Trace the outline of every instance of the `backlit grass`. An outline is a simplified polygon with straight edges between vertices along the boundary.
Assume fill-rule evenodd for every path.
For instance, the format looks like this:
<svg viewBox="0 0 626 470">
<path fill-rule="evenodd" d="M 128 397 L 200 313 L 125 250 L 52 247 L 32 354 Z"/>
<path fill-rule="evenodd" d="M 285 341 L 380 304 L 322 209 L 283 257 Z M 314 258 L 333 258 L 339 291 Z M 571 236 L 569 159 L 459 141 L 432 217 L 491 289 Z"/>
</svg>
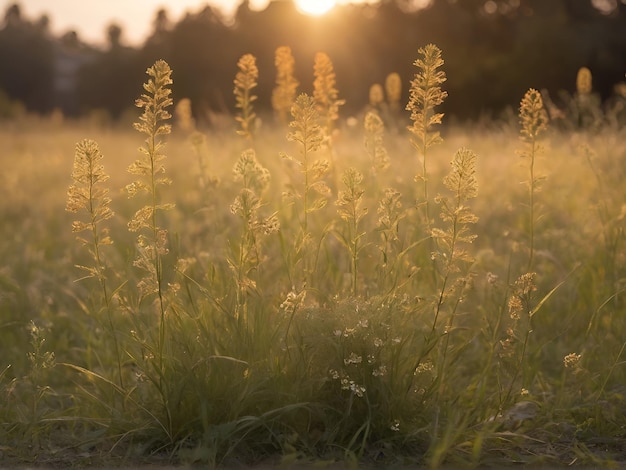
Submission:
<svg viewBox="0 0 626 470">
<path fill-rule="evenodd" d="M 234 85 L 239 110 L 228 131 L 202 128 L 188 117 L 171 122 L 169 67 L 163 61 L 150 68 L 135 125 L 104 128 L 84 122 L 22 121 L 1 129 L 4 168 L 0 176 L 1 237 L 0 298 L 2 361 L 0 365 L 0 456 L 9 463 L 88 464 L 157 458 L 216 466 L 239 462 L 414 464 L 424 465 L 601 464 L 624 461 L 626 414 L 625 207 L 626 130 L 613 119 L 566 131 L 559 122 L 546 122 L 540 95 L 531 90 L 512 119 L 464 127 L 449 125 L 437 110 L 445 81 L 428 82 L 427 75 L 444 64 L 431 46 L 421 50 L 413 85 L 413 116 L 400 116 L 395 95 L 383 110 L 380 102 L 351 119 L 337 119 L 341 94 L 331 79 L 330 106 L 306 94 L 282 93 L 276 117 L 258 112 L 251 97 L 254 57 L 247 55 Z M 320 56 L 318 75 L 334 76 L 328 56 Z M 284 100 L 294 99 L 287 117 Z"/>
</svg>

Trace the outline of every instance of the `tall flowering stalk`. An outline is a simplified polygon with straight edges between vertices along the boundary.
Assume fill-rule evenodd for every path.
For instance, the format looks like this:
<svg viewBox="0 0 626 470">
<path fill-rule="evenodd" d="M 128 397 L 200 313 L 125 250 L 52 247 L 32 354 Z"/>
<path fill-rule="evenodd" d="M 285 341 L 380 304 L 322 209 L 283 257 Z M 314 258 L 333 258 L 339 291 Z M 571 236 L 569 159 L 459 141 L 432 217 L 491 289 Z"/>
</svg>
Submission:
<svg viewBox="0 0 626 470">
<path fill-rule="evenodd" d="M 295 163 L 299 168 L 304 180 L 304 187 L 302 191 L 293 186 L 287 195 L 297 201 L 301 201 L 302 205 L 301 232 L 295 244 L 296 252 L 302 255 L 310 239 L 309 214 L 317 211 L 326 206 L 331 191 L 324 179 L 329 170 L 329 162 L 325 159 L 314 159 L 321 148 L 324 140 L 324 133 L 320 123 L 320 116 L 317 110 L 315 99 L 307 94 L 300 94 L 291 109 L 292 120 L 289 125 L 291 131 L 287 134 L 287 139 L 298 144 L 299 152 L 298 156 L 292 156 L 282 153 L 281 156 Z M 310 266 L 305 266 L 305 281 L 309 274 Z"/>
<path fill-rule="evenodd" d="M 477 197 L 476 164 L 476 154 L 469 149 L 461 148 L 455 154 L 451 163 L 452 167 L 450 172 L 444 179 L 444 186 L 454 194 L 452 198 L 438 196 L 434 199 L 441 207 L 440 218 L 447 225 L 443 228 L 432 228 L 432 235 L 439 245 L 436 257 L 442 261 L 442 272 L 443 280 L 438 296 L 432 330 L 436 328 L 437 318 L 441 311 L 446 297 L 449 295 L 448 288 L 454 274 L 462 271 L 462 265 L 473 261 L 473 257 L 468 252 L 464 246 L 472 243 L 476 236 L 470 232 L 471 225 L 476 223 L 478 219 L 467 205 L 468 200 Z"/>
<path fill-rule="evenodd" d="M 235 118 L 242 128 L 236 133 L 248 140 L 253 140 L 254 134 L 254 125 L 256 117 L 253 107 L 253 103 L 258 97 L 251 91 L 257 86 L 258 74 L 258 69 L 256 63 L 256 58 L 251 54 L 245 54 L 239 60 L 237 64 L 239 70 L 236 75 L 234 82 L 234 93 L 236 101 L 236 107 L 241 111 Z"/>
<path fill-rule="evenodd" d="M 276 85 L 272 93 L 272 105 L 277 117 L 281 123 L 287 124 L 289 119 L 290 110 L 295 100 L 299 83 L 294 75 L 295 65 L 295 60 L 290 49 L 287 45 L 276 48 L 275 55 L 276 79 Z"/>
<path fill-rule="evenodd" d="M 235 259 L 229 261 L 229 265 L 235 276 L 237 284 L 237 309 L 236 316 L 239 321 L 245 324 L 247 320 L 248 305 L 247 301 L 248 293 L 256 289 L 256 284 L 251 273 L 257 271 L 262 261 L 260 241 L 262 237 L 278 231 L 279 225 L 277 217 L 275 213 L 265 218 L 261 216 L 262 196 L 269 186 L 270 180 L 270 171 L 259 164 L 254 150 L 248 149 L 243 152 L 233 168 L 233 174 L 235 182 L 241 182 L 242 188 L 230 207 L 231 213 L 238 216 L 243 221 L 243 229 Z"/>
<path fill-rule="evenodd" d="M 339 238 L 342 243 L 347 249 L 350 255 L 351 263 L 351 288 L 353 296 L 357 296 L 358 264 L 359 254 L 363 247 L 361 240 L 366 234 L 366 232 L 359 232 L 360 228 L 360 223 L 363 218 L 368 212 L 367 208 L 362 208 L 364 190 L 362 186 L 363 176 L 360 172 L 353 168 L 349 168 L 343 175 L 342 180 L 346 188 L 339 192 L 338 198 L 336 203 L 338 207 L 337 211 L 342 220 L 346 221 L 347 227 L 347 234 Z"/>
<path fill-rule="evenodd" d="M 472 276 L 466 267 L 474 260 L 466 248 L 477 237 L 470 232 L 470 228 L 478 219 L 467 205 L 468 201 L 477 196 L 476 165 L 476 154 L 469 149 L 461 148 L 455 154 L 451 163 L 452 168 L 449 174 L 444 177 L 444 186 L 452 193 L 452 197 L 437 196 L 434 201 L 441 206 L 440 216 L 444 224 L 443 228 L 432 228 L 432 235 L 438 246 L 434 257 L 439 266 L 441 281 L 434 307 L 434 317 L 431 330 L 426 339 L 425 352 L 438 345 L 438 359 L 436 364 L 438 388 L 436 397 L 437 405 L 445 393 L 446 376 L 448 372 L 448 352 L 450 347 L 451 335 L 459 304 L 462 302 L 466 287 L 471 281 Z M 446 324 L 441 335 L 438 331 L 438 322 L 445 308 L 448 314 Z M 436 435 L 438 427 L 438 419 L 435 419 L 434 431 Z"/>
<path fill-rule="evenodd" d="M 402 93 L 402 80 L 399 74 L 395 72 L 388 74 L 385 80 L 385 89 L 387 96 L 388 105 L 392 114 L 395 116 L 400 110 L 400 104 Z"/>
<path fill-rule="evenodd" d="M 382 172 L 387 170 L 390 165 L 389 155 L 384 143 L 385 126 L 383 121 L 379 115 L 375 112 L 370 111 L 366 114 L 364 122 L 365 137 L 364 138 L 364 147 L 370 161 L 372 174 L 375 178 Z"/>
<path fill-rule="evenodd" d="M 175 205 L 161 202 L 158 191 L 159 187 L 171 184 L 171 180 L 163 175 L 165 171 L 164 162 L 166 155 L 162 153 L 165 143 L 160 136 L 171 133 L 171 125 L 164 123 L 172 116 L 166 109 L 174 103 L 170 96 L 171 92 L 169 87 L 172 83 L 170 66 L 163 60 L 159 60 L 145 72 L 151 77 L 143 86 L 146 92 L 136 101 L 136 106 L 143 109 L 140 121 L 134 124 L 134 128 L 147 136 L 143 145 L 139 150 L 142 156 L 129 166 L 128 171 L 138 178 L 125 188 L 130 198 L 142 192 L 148 196 L 148 203 L 138 210 L 128 224 L 128 229 L 132 232 L 139 232 L 137 239 L 138 254 L 133 264 L 147 274 L 139 281 L 138 286 L 141 298 L 157 294 L 160 317 L 158 351 L 159 371 L 163 366 L 163 350 L 165 338 L 165 318 L 166 308 L 164 294 L 163 258 L 168 252 L 168 231 L 160 226 L 157 217 L 158 212 L 172 209 Z"/>
<path fill-rule="evenodd" d="M 93 267 L 77 266 L 85 272 L 87 278 L 97 278 L 100 282 L 104 298 L 108 299 L 105 271 L 105 265 L 102 258 L 101 251 L 102 246 L 113 244 L 107 227 L 103 227 L 102 223 L 113 217 L 114 213 L 110 208 L 111 199 L 109 195 L 109 190 L 104 184 L 109 178 L 101 162 L 103 158 L 97 143 L 93 140 L 85 139 L 76 144 L 75 154 L 72 175 L 73 182 L 68 191 L 68 199 L 66 205 L 66 211 L 74 213 L 86 211 L 88 216 L 86 221 L 75 220 L 72 224 L 72 232 L 78 233 L 88 231 L 91 235 L 90 241 L 82 237 L 77 237 L 81 244 L 88 247 L 94 262 Z"/>
<path fill-rule="evenodd" d="M 529 209 L 529 257 L 527 270 L 531 271 L 534 256 L 535 232 L 534 228 L 535 222 L 535 194 L 537 189 L 538 181 L 535 174 L 535 161 L 536 157 L 542 150 L 539 140 L 540 136 L 547 130 L 548 116 L 544 108 L 541 95 L 536 89 L 529 89 L 521 101 L 519 115 L 521 126 L 521 138 L 524 142 L 525 146 L 521 153 L 522 157 L 528 158 L 529 162 L 528 203 Z"/>
<path fill-rule="evenodd" d="M 410 86 L 410 96 L 406 109 L 411 112 L 410 118 L 413 124 L 407 129 L 413 134 L 412 143 L 422 160 L 422 173 L 416 177 L 417 181 L 421 180 L 423 184 L 423 192 L 426 222 L 430 227 L 427 161 L 427 152 L 430 147 L 443 141 L 439 132 L 433 130 L 434 126 L 441 124 L 444 114 L 435 112 L 435 108 L 441 104 L 447 96 L 447 92 L 443 91 L 440 86 L 446 81 L 445 73 L 438 69 L 444 64 L 440 49 L 433 44 L 429 44 L 417 51 L 424 57 L 416 60 L 414 64 L 419 70 L 415 74 Z"/>
<path fill-rule="evenodd" d="M 379 201 L 377 211 L 378 219 L 376 225 L 376 230 L 381 235 L 377 247 L 382 256 L 382 262 L 380 268 L 380 283 L 385 286 L 386 291 L 388 285 L 395 286 L 398 275 L 395 267 L 401 258 L 400 242 L 399 235 L 398 237 L 400 221 L 406 217 L 406 212 L 403 208 L 402 203 L 402 194 L 393 188 L 386 188 L 381 199 Z"/>
<path fill-rule="evenodd" d="M 345 103 L 345 100 L 339 99 L 339 93 L 336 87 L 336 76 L 332 62 L 328 55 L 322 52 L 318 52 L 315 56 L 314 63 L 314 90 L 313 95 L 320 118 L 320 122 L 324 133 L 324 142 L 329 146 L 335 121 L 339 118 L 339 107 Z"/>
<path fill-rule="evenodd" d="M 99 282 L 106 311 L 116 354 L 120 387 L 123 386 L 121 360 L 117 336 L 115 332 L 112 310 L 109 296 L 106 273 L 106 265 L 103 258 L 102 248 L 113 243 L 109 235 L 109 228 L 102 225 L 108 220 L 112 218 L 114 214 L 110 207 L 111 200 L 108 187 L 104 185 L 109 178 L 102 164 L 103 156 L 97 143 L 93 140 L 83 139 L 76 144 L 72 176 L 73 182 L 68 190 L 68 197 L 65 210 L 72 213 L 87 212 L 87 221 L 75 220 L 72 224 L 72 233 L 90 232 L 90 239 L 76 236 L 80 243 L 88 249 L 94 264 L 90 266 L 76 266 L 85 272 L 84 278 L 95 278 Z"/>
</svg>

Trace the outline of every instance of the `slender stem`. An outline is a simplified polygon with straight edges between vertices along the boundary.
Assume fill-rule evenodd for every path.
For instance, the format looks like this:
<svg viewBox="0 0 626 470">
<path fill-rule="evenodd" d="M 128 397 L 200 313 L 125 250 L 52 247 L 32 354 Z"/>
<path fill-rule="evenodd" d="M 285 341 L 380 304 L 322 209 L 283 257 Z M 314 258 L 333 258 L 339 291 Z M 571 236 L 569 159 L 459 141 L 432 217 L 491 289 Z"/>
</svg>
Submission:
<svg viewBox="0 0 626 470">
<path fill-rule="evenodd" d="M 530 239 L 530 250 L 527 271 L 529 272 L 531 271 L 534 255 L 534 188 L 535 184 L 534 173 L 534 163 L 536 147 L 536 142 L 534 138 L 533 138 L 531 146 L 530 163 L 530 171 L 529 194 L 529 205 L 530 219 L 529 223 Z"/>
</svg>

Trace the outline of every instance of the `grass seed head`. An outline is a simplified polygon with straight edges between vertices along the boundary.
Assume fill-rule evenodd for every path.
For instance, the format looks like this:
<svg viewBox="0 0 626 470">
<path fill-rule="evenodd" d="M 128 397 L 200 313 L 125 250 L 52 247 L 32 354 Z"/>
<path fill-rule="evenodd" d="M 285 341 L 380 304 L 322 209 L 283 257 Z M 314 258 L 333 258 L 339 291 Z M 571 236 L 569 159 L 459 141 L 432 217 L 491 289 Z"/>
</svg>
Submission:
<svg viewBox="0 0 626 470">
<path fill-rule="evenodd" d="M 252 90 L 256 87 L 259 74 L 256 62 L 256 58 L 251 54 L 245 54 L 238 61 L 237 66 L 239 70 L 236 75 L 234 82 L 234 93 L 236 100 L 236 108 L 241 110 L 240 114 L 235 119 L 240 123 L 241 129 L 236 132 L 247 139 L 252 139 L 254 131 L 254 124 L 256 117 L 252 104 L 258 97 L 252 94 Z"/>
<path fill-rule="evenodd" d="M 544 108 L 541 93 L 535 89 L 529 89 L 526 93 L 521 102 L 519 116 L 522 127 L 521 132 L 522 138 L 529 141 L 535 141 L 541 134 L 547 130 L 548 118 L 547 112 Z"/>
<path fill-rule="evenodd" d="M 578 95 L 587 95 L 591 93 L 592 89 L 592 74 L 589 68 L 585 67 L 581 67 L 577 72 L 576 83 L 576 87 Z"/>
<path fill-rule="evenodd" d="M 385 88 L 387 96 L 388 102 L 392 110 L 399 109 L 399 104 L 401 99 L 402 91 L 402 81 L 400 75 L 394 72 L 389 74 L 386 78 L 385 83 Z"/>
<path fill-rule="evenodd" d="M 295 65 L 295 60 L 290 49 L 287 45 L 276 48 L 275 55 L 276 79 L 276 86 L 272 93 L 272 106 L 280 121 L 286 123 L 288 120 L 290 110 L 295 100 L 299 83 L 294 75 Z"/>
</svg>

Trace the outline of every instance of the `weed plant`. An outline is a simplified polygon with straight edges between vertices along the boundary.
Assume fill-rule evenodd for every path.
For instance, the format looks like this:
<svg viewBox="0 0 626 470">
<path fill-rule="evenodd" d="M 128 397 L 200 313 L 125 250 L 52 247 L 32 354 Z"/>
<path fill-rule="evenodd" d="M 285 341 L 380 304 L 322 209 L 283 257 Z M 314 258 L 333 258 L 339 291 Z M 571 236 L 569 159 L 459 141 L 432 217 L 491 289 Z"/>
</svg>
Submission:
<svg viewBox="0 0 626 470">
<path fill-rule="evenodd" d="M 6 156 L 0 182 L 1 232 L 0 300 L 2 359 L 0 366 L 0 459 L 10 464 L 87 465 L 170 461 L 216 466 L 263 463 L 470 466 L 513 464 L 594 465 L 624 464 L 626 419 L 626 247 L 624 238 L 626 145 L 624 124 L 593 108 L 594 125 L 580 126 L 574 134 L 550 123 L 541 94 L 531 88 L 523 97 L 517 118 L 470 130 L 445 125 L 438 107 L 445 97 L 442 52 L 432 44 L 419 49 L 404 126 L 400 110 L 401 76 L 392 73 L 353 126 L 338 116 L 341 105 L 330 60 L 324 53 L 315 57 L 313 95 L 298 94 L 289 48 L 276 50 L 277 80 L 273 97 L 275 125 L 260 126 L 253 91 L 259 76 L 252 54 L 241 57 L 234 90 L 236 115 L 228 134 L 203 129 L 191 116 L 191 102 L 178 102 L 174 129 L 169 125 L 175 74 L 163 60 L 148 69 L 134 130 L 40 121 L 27 128 L 1 130 Z M 582 74 L 578 95 L 591 93 L 591 82 Z M 145 139 L 136 157 L 138 133 Z"/>
</svg>

